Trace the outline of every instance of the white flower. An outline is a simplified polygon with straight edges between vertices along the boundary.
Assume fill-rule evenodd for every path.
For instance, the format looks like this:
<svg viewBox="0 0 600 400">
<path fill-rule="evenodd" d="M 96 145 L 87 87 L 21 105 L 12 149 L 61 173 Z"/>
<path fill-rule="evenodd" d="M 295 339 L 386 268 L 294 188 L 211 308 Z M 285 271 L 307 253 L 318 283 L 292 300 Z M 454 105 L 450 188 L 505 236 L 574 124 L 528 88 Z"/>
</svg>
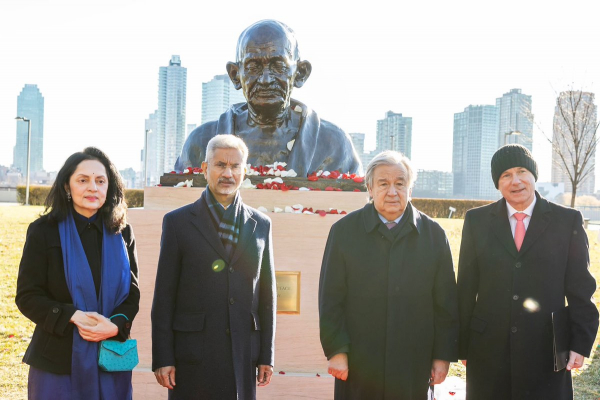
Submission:
<svg viewBox="0 0 600 400">
<path fill-rule="evenodd" d="M 274 212 L 277 213 L 281 213 L 284 211 L 280 208 L 276 207 L 274 207 Z"/>
<path fill-rule="evenodd" d="M 186 180 L 178 183 L 173 187 L 192 187 L 193 185 L 193 180 L 191 179 L 190 180 Z"/>
<path fill-rule="evenodd" d="M 301 187 L 297 190 L 302 191 L 308 191 L 311 190 L 305 187 Z"/>
<path fill-rule="evenodd" d="M 252 184 L 250 179 L 248 178 L 242 182 L 242 183 L 240 187 L 246 189 L 252 189 L 256 188 L 256 186 Z"/>
<path fill-rule="evenodd" d="M 290 206 L 285 206 L 285 213 L 294 213 L 294 209 Z"/>
<path fill-rule="evenodd" d="M 281 171 L 281 176 L 284 177 L 297 177 L 297 173 L 292 169 L 288 171 Z"/>
<path fill-rule="evenodd" d="M 331 173 L 328 171 L 324 171 L 323 173 L 322 171 L 322 176 L 326 177 L 330 175 Z"/>
<path fill-rule="evenodd" d="M 307 214 L 311 215 L 315 213 L 307 210 L 303 212 L 303 214 Z"/>
<path fill-rule="evenodd" d="M 267 208 L 263 207 L 264 206 L 259 206 L 258 209 L 258 211 L 260 211 L 264 213 L 268 213 L 268 212 Z"/>
<path fill-rule="evenodd" d="M 278 168 L 278 166 L 286 167 L 287 165 L 287 163 L 285 162 L 274 162 L 273 167 L 274 168 Z"/>
</svg>

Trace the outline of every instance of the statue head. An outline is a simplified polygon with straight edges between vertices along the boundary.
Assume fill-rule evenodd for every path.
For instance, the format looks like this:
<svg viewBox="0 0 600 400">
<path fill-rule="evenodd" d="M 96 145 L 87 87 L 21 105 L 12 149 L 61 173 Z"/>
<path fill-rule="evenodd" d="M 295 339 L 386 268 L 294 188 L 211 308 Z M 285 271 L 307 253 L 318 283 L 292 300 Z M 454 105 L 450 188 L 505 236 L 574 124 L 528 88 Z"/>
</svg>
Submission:
<svg viewBox="0 0 600 400">
<path fill-rule="evenodd" d="M 236 89 L 242 89 L 247 100 L 250 111 L 265 120 L 269 120 L 277 118 L 283 114 L 289 106 L 291 94 L 293 87 L 301 87 L 308 78 L 312 68 L 310 62 L 301 60 L 297 42 L 293 31 L 286 25 L 280 22 L 272 20 L 264 20 L 255 23 L 243 31 L 238 40 L 236 55 L 236 62 L 227 62 L 227 71 Z"/>
</svg>

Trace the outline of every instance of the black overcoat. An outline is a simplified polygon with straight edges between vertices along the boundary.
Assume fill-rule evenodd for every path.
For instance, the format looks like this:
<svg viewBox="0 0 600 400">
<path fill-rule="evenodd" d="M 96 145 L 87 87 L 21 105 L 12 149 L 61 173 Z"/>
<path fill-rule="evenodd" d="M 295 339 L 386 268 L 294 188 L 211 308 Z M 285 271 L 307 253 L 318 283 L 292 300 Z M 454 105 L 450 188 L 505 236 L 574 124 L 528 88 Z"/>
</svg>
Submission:
<svg viewBox="0 0 600 400">
<path fill-rule="evenodd" d="M 71 374 L 71 367 L 74 324 L 69 322 L 76 309 L 69 291 L 66 280 L 58 224 L 46 215 L 29 224 L 17 281 L 16 303 L 20 311 L 36 325 L 31 341 L 22 361 L 41 370 L 59 374 Z M 114 310 L 112 314 L 124 314 L 129 319 L 116 318 L 112 321 L 119 327 L 118 340 L 125 340 L 129 335 L 132 323 L 139 309 L 140 293 L 138 283 L 138 271 L 135 238 L 131 228 L 128 224 L 121 233 L 128 252 L 131 272 L 131 282 L 128 298 Z"/>
<path fill-rule="evenodd" d="M 213 223 L 205 201 L 202 197 L 194 203 L 168 213 L 164 217 L 159 261 L 152 310 L 152 326 L 153 370 L 166 366 L 176 366 L 176 385 L 174 390 L 169 390 L 169 399 L 255 399 L 257 365 L 273 365 L 276 301 L 270 218 L 250 207 L 242 205 L 242 224 L 238 243 L 231 259 L 227 255 Z M 214 262 L 219 260 L 225 263 L 220 266 Z"/>
<path fill-rule="evenodd" d="M 361 209 L 351 213 L 332 226 L 322 262 L 319 292 L 320 336 L 325 355 L 329 358 L 343 349 L 348 350 L 349 374 L 347 381 L 335 380 L 335 399 L 363 399 L 426 400 L 433 359 L 456 361 L 458 351 L 458 313 L 455 278 L 449 244 L 444 231 L 438 224 L 409 204 L 404 215 L 405 221 L 398 236 L 394 236 L 380 220 L 372 203 Z"/>
<path fill-rule="evenodd" d="M 595 281 L 588 270 L 589 263 L 588 242 L 580 212 L 547 201 L 536 192 L 537 199 L 521 250 L 517 252 L 508 219 L 506 203 L 504 199 L 490 205 L 471 210 L 466 214 L 461 245 L 458 276 L 459 302 L 461 329 L 459 358 L 467 360 L 467 400 L 573 399 L 570 371 L 553 372 L 553 350 L 551 313 L 563 308 L 568 299 L 572 329 L 571 350 L 588 357 L 593 344 L 598 326 L 598 312 L 591 299 L 595 289 Z"/>
</svg>

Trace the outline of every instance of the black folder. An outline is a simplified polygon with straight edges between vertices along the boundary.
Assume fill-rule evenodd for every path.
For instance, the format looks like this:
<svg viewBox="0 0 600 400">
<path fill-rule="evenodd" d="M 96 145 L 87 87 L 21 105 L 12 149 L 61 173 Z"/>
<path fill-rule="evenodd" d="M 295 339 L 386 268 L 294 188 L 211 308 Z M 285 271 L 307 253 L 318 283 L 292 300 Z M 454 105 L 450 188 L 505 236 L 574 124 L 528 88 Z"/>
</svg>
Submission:
<svg viewBox="0 0 600 400">
<path fill-rule="evenodd" d="M 557 372 L 565 368 L 569 360 L 570 344 L 570 320 L 568 307 L 565 307 L 560 310 L 552 313 L 553 341 L 554 363 L 554 371 Z"/>
</svg>

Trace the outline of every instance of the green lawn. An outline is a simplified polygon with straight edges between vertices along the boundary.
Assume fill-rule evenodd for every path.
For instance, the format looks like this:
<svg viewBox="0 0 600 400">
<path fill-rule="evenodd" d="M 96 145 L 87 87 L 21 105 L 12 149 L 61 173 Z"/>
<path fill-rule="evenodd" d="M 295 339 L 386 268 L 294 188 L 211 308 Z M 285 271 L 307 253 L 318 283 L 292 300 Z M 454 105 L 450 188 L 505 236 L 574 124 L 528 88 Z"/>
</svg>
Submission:
<svg viewBox="0 0 600 400">
<path fill-rule="evenodd" d="M 20 314 L 14 303 L 18 266 L 28 224 L 36 218 L 42 210 L 42 207 L 0 206 L 0 295 L 0 399 L 25 399 L 28 367 L 20 362 L 29 342 L 34 325 Z M 584 370 L 575 377 L 575 398 L 582 400 L 600 400 L 600 347 L 596 347 L 594 360 Z M 455 265 L 457 266 L 463 220 L 439 219 L 449 238 L 454 258 Z M 600 248 L 597 231 L 589 231 L 592 274 L 600 281 Z M 451 375 L 465 376 L 464 366 L 457 364 L 452 364 Z M 596 293 L 596 299 L 600 301 L 600 288 Z"/>
</svg>

